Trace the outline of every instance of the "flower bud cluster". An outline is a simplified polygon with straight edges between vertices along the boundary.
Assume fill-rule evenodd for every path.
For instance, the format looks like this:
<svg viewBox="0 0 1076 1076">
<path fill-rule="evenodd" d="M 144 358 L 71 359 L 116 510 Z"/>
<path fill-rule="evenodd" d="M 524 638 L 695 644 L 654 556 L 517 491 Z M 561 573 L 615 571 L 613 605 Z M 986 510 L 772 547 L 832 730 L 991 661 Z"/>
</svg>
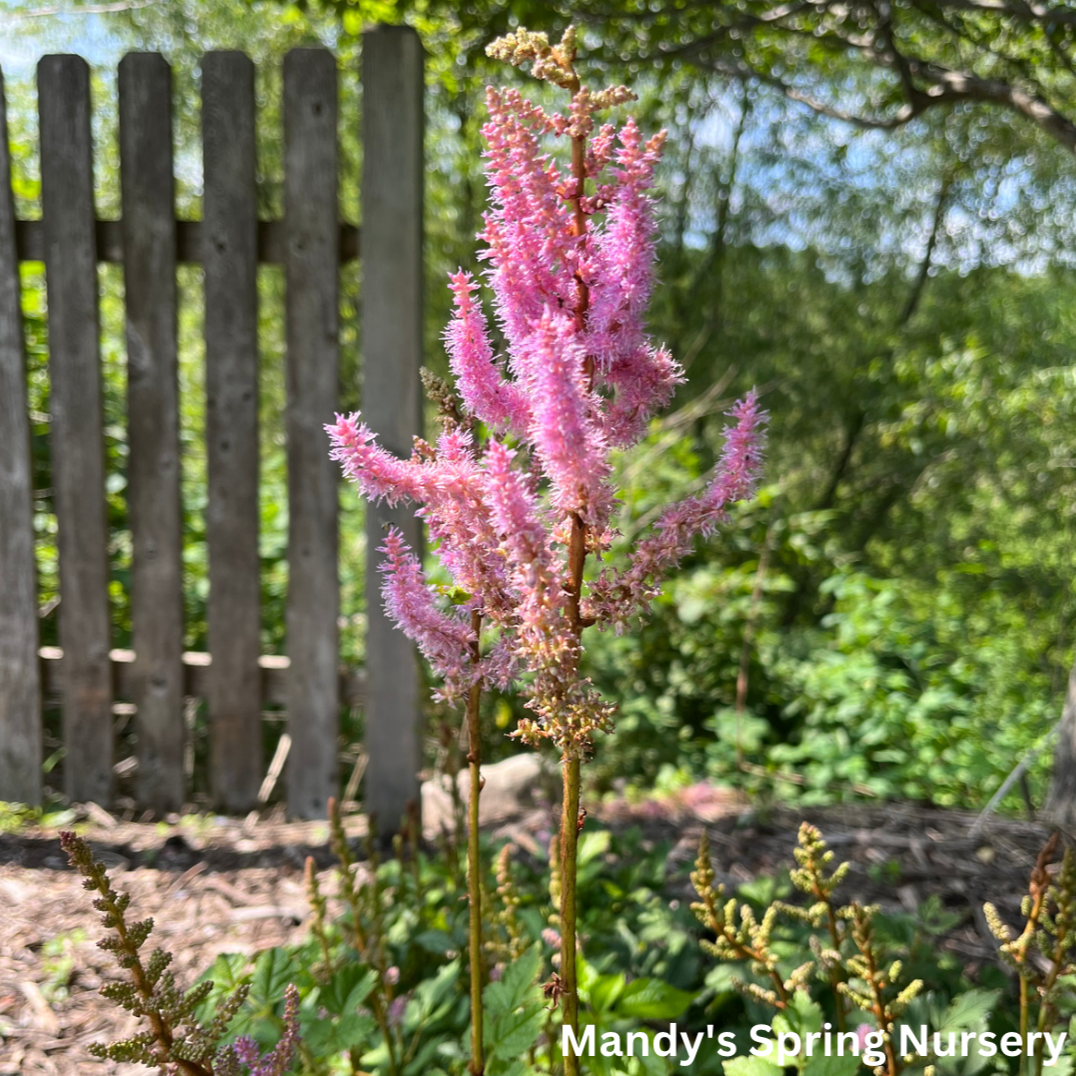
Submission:
<svg viewBox="0 0 1076 1076">
<path fill-rule="evenodd" d="M 139 1063 L 186 1076 L 281 1076 L 290 1066 L 299 1039 L 298 993 L 293 986 L 287 987 L 283 1036 L 272 1050 L 262 1056 L 253 1040 L 241 1038 L 229 1046 L 220 1046 L 230 1023 L 247 997 L 248 986 L 244 983 L 220 1001 L 209 1022 L 201 1023 L 195 1014 L 212 992 L 213 981 L 203 982 L 183 992 L 168 969 L 172 954 L 156 948 L 145 962 L 140 952 L 154 926 L 152 918 L 128 923 L 126 914 L 131 898 L 114 890 L 103 864 L 94 860 L 89 844 L 70 831 L 61 834 L 61 846 L 68 855 L 71 866 L 83 876 L 83 888 L 98 894 L 93 903 L 107 932 L 97 945 L 113 954 L 126 979 L 103 984 L 100 994 L 144 1021 L 144 1029 L 123 1040 L 89 1045 L 89 1052 L 98 1058 L 127 1063 Z"/>
</svg>

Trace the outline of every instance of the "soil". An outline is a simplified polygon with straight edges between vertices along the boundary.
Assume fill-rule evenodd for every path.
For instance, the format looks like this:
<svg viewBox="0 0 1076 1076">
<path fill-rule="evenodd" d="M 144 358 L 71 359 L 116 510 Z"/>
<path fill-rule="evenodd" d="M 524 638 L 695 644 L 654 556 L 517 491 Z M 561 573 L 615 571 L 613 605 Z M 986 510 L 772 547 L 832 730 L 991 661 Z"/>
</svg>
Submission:
<svg viewBox="0 0 1076 1076">
<path fill-rule="evenodd" d="M 842 894 L 869 902 L 913 908 L 932 893 L 962 917 L 943 945 L 964 960 L 972 975 L 996 953 L 981 912 L 982 901 L 991 899 L 1011 923 L 1018 921 L 1020 897 L 1048 830 L 1038 823 L 994 818 L 974 837 L 975 815 L 906 804 L 854 805 L 827 809 L 753 808 L 721 790 L 698 786 L 672 798 L 635 805 L 616 804 L 591 812 L 615 830 L 642 829 L 645 839 L 669 845 L 670 900 L 687 896 L 687 878 L 702 830 L 708 833 L 719 878 L 734 885 L 787 867 L 800 820 L 815 822 L 838 855 L 854 864 Z M 131 894 L 133 911 L 156 919 L 155 938 L 174 951 L 176 980 L 186 986 L 222 952 L 256 953 L 260 949 L 299 941 L 305 936 L 307 911 L 302 872 L 308 854 L 326 876 L 332 861 L 324 823 L 284 823 L 277 815 L 244 821 L 200 816 L 155 823 L 122 822 L 94 807 L 77 826 L 110 870 L 118 888 Z M 115 975 L 115 967 L 95 943 L 103 932 L 76 875 L 68 867 L 55 830 L 27 828 L 0 836 L 0 1076 L 88 1076 L 149 1073 L 143 1066 L 97 1061 L 87 1051 L 88 1044 L 130 1034 L 136 1022 L 99 996 L 97 987 Z M 542 855 L 541 834 L 550 828 L 549 812 L 530 810 L 497 825 L 497 832 L 520 845 L 521 854 Z M 365 820 L 356 815 L 347 822 L 350 837 L 365 833 Z"/>
</svg>

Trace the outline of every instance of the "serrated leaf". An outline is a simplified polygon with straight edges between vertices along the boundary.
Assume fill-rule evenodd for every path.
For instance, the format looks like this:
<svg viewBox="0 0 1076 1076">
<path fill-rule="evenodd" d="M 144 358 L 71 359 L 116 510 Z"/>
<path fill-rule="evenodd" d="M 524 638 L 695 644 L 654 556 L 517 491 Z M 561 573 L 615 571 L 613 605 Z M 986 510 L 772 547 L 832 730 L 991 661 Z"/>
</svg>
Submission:
<svg viewBox="0 0 1076 1076">
<path fill-rule="evenodd" d="M 272 1008 L 283 999 L 285 989 L 295 975 L 295 964 L 290 954 L 284 948 L 277 947 L 260 952 L 255 962 L 250 991 L 250 1001 L 260 1009 Z"/>
<path fill-rule="evenodd" d="M 545 1020 L 545 1009 L 540 1005 L 535 1005 L 517 1012 L 508 1012 L 492 1022 L 492 1026 L 487 1028 L 484 1038 L 492 1056 L 496 1056 L 507 1060 L 518 1057 L 533 1046 L 542 1032 Z"/>
<path fill-rule="evenodd" d="M 315 1018 L 302 1023 L 301 1033 L 302 1041 L 315 1057 L 326 1058 L 369 1042 L 376 1032 L 376 1023 L 371 1017 L 356 1012 L 340 1018 Z"/>
<path fill-rule="evenodd" d="M 642 1020 L 675 1020 L 684 1013 L 694 998 L 692 993 L 680 990 L 659 979 L 637 979 L 627 985 L 615 1005 L 614 1010 L 617 1016 Z"/>
<path fill-rule="evenodd" d="M 534 981 L 541 966 L 541 953 L 540 946 L 536 944 L 518 960 L 507 967 L 501 981 L 488 983 L 483 992 L 483 1005 L 488 1014 L 494 1018 L 513 1011 L 525 1003 L 534 987 Z"/>
<path fill-rule="evenodd" d="M 752 1055 L 746 1055 L 728 1060 L 724 1062 L 724 1070 L 725 1076 L 783 1076 L 783 1070 L 774 1063 L 765 1058 Z"/>
<path fill-rule="evenodd" d="M 973 989 L 961 994 L 952 1001 L 941 1020 L 940 1030 L 945 1032 L 976 1028 L 982 1025 L 993 1010 L 999 996 L 999 990 Z"/>
<path fill-rule="evenodd" d="M 783 1010 L 774 1017 L 772 1024 L 775 1033 L 790 1031 L 800 1035 L 809 1032 L 816 1032 L 822 1030 L 823 1014 L 820 1006 L 803 990 L 794 993 L 787 1008 Z"/>
<path fill-rule="evenodd" d="M 524 1004 L 533 987 L 541 966 L 541 948 L 539 944 L 535 944 L 518 959 L 506 968 L 501 981 L 508 995 L 509 1008 L 514 1009 Z"/>
<path fill-rule="evenodd" d="M 321 1004 L 331 1013 L 338 1015 L 351 1014 L 367 998 L 377 982 L 377 973 L 359 963 L 350 963 L 338 968 L 328 983 L 321 988 L 320 997 Z"/>
</svg>

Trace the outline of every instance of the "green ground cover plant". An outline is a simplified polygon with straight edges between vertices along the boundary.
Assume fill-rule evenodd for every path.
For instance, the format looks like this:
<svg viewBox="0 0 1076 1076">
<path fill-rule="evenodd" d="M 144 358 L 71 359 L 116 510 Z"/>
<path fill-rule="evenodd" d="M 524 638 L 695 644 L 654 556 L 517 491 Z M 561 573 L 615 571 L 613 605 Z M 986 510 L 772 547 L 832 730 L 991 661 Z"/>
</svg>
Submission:
<svg viewBox="0 0 1076 1076">
<path fill-rule="evenodd" d="M 1029 880 L 1022 923 L 1006 923 L 991 903 L 984 910 L 998 939 L 999 962 L 968 979 L 961 961 L 939 944 L 958 918 L 932 897 L 913 912 L 887 913 L 840 897 L 847 875 L 816 828 L 803 825 L 792 864 L 784 874 L 742 886 L 731 896 L 714 883 L 714 865 L 704 838 L 691 877 L 697 897 L 691 906 L 669 897 L 668 846 L 645 842 L 638 832 L 589 831 L 580 842 L 579 1036 L 594 1052 L 579 1059 L 584 1071 L 610 1076 L 676 1072 L 739 1076 L 776 1076 L 790 1067 L 807 1076 L 856 1076 L 870 1047 L 881 1052 L 865 1068 L 887 1076 L 902 1073 L 1063 1075 L 1072 1069 L 1071 1048 L 1052 1066 L 1042 1038 L 1027 1056 L 1005 1057 L 996 1048 L 1005 1035 L 1068 1031 L 1076 1015 L 1076 858 L 1053 838 L 1044 848 Z M 194 1075 L 231 1072 L 233 1062 L 249 1056 L 251 1072 L 315 1075 L 463 1073 L 470 1062 L 465 850 L 449 840 L 432 857 L 400 835 L 393 858 L 379 862 L 372 838 L 359 861 L 335 822 L 332 843 L 339 860 L 328 885 L 307 865 L 312 930 L 306 943 L 247 955 L 222 955 L 185 991 L 167 977 L 168 954 L 141 955 L 153 923 L 130 921 L 126 898 L 115 890 L 81 838 L 65 833 L 63 844 L 95 898 L 107 932 L 101 944 L 115 953 L 120 979 L 101 988 L 107 998 L 143 1016 L 148 1030 L 135 1039 L 94 1047 L 99 1056 L 143 1060 Z M 486 1072 L 493 1074 L 556 1073 L 562 1066 L 560 1024 L 550 1006 L 557 981 L 558 856 L 529 856 L 509 843 L 494 850 L 483 840 L 485 911 L 481 942 L 493 973 L 482 994 Z M 691 1060 L 656 1053 L 659 1034 L 697 1036 L 713 1025 L 731 1037 L 722 1057 L 709 1041 Z M 839 1057 L 808 1053 L 805 1037 L 824 1028 L 857 1038 Z M 901 1024 L 927 1035 L 923 1053 L 900 1055 Z M 635 1057 L 602 1054 L 602 1043 L 638 1035 Z M 973 1043 L 964 1057 L 947 1046 L 950 1034 Z M 760 1026 L 775 1046 L 759 1057 Z M 773 1049 L 781 1042 L 788 1052 L 781 1065 Z"/>
</svg>

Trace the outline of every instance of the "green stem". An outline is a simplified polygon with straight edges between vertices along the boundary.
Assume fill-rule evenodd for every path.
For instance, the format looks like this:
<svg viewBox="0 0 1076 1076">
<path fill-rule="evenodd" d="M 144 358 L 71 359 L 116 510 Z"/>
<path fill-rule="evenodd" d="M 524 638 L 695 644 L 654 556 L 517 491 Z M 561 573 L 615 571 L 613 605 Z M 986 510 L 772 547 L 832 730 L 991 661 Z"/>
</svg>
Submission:
<svg viewBox="0 0 1076 1076">
<path fill-rule="evenodd" d="M 481 680 L 476 680 L 470 690 L 467 703 L 466 717 L 469 746 L 467 758 L 469 767 L 468 838 L 469 949 L 472 1057 L 468 1067 L 472 1076 L 482 1076 L 484 1071 L 482 990 L 483 986 L 481 873 L 479 817 L 479 798 L 482 786 L 481 769 L 481 748 L 479 722 L 479 708 L 481 692 Z M 478 639 L 482 616 L 476 612 L 471 614 L 474 636 L 472 658 L 476 665 L 479 658 Z"/>
<path fill-rule="evenodd" d="M 835 999 L 835 1010 L 838 1033 L 843 1033 L 846 1029 L 845 1009 L 843 999 L 838 987 L 841 980 L 840 969 L 832 966 L 829 970 L 829 976 Z M 831 899 L 828 894 L 821 894 L 826 906 L 829 931 L 832 945 L 835 952 L 840 953 L 840 937 L 837 920 Z"/>
<path fill-rule="evenodd" d="M 578 1041 L 578 994 L 576 948 L 577 890 L 577 854 L 580 795 L 580 758 L 574 754 L 568 754 L 562 759 L 563 777 L 563 804 L 560 835 L 561 897 L 560 919 L 561 941 L 562 1023 L 570 1028 Z M 579 1076 L 579 1059 L 569 1050 L 564 1055 L 564 1076 Z"/>
</svg>

